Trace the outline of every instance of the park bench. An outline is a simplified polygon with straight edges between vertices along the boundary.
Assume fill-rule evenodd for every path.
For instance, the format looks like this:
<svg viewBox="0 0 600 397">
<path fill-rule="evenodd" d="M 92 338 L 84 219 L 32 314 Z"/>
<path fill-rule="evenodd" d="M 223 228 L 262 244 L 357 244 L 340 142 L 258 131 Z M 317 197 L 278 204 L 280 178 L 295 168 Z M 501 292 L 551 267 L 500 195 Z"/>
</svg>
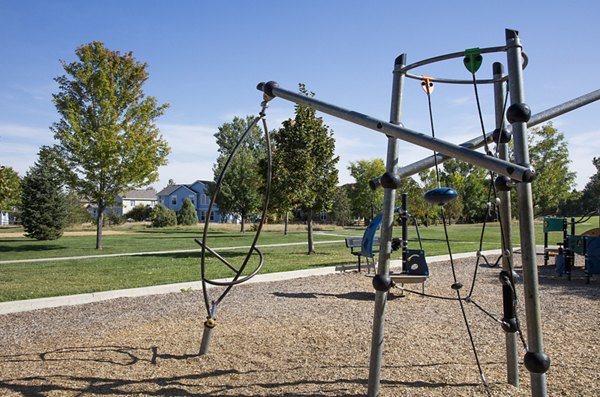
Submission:
<svg viewBox="0 0 600 397">
<path fill-rule="evenodd" d="M 362 257 L 365 257 L 367 265 L 367 269 L 370 273 L 370 267 L 374 267 L 372 268 L 375 269 L 375 261 L 374 256 L 368 256 L 364 255 L 362 251 L 362 247 L 363 237 L 346 237 L 345 240 L 346 247 L 351 249 L 351 254 L 358 257 L 358 271 L 361 272 Z M 378 236 L 373 239 L 373 247 L 380 247 L 380 240 Z M 340 266 L 342 271 L 346 270 L 344 266 Z M 376 253 L 380 251 L 379 250 L 373 250 L 373 253 Z"/>
</svg>

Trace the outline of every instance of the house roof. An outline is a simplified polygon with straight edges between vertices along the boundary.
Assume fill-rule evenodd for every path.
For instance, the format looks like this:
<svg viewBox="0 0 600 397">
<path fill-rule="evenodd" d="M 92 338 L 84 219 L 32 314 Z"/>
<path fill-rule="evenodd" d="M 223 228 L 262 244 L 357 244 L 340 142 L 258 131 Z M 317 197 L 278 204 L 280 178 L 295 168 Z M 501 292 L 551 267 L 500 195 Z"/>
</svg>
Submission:
<svg viewBox="0 0 600 397">
<path fill-rule="evenodd" d="M 137 199 L 156 200 L 157 198 L 157 193 L 155 189 L 151 188 L 147 189 L 143 189 L 131 190 L 126 192 L 121 195 L 122 198 L 127 199 Z"/>
<path fill-rule="evenodd" d="M 157 194 L 159 197 L 163 196 L 167 196 L 182 188 L 184 188 L 194 192 L 188 185 L 180 185 L 174 184 L 176 185 L 170 185 L 166 187 Z"/>
</svg>

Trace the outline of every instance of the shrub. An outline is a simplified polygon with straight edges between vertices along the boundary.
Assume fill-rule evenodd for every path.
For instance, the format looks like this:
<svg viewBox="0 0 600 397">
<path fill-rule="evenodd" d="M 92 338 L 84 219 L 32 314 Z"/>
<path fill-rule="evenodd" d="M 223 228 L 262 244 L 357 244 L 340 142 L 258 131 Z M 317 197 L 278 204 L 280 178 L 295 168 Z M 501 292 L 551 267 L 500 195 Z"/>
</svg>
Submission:
<svg viewBox="0 0 600 397">
<path fill-rule="evenodd" d="M 151 218 L 151 222 L 153 227 L 164 227 L 173 226 L 177 225 L 177 217 L 174 211 L 165 207 L 163 204 L 159 204 L 152 210 Z"/>
<path fill-rule="evenodd" d="M 130 218 L 134 220 L 139 222 L 151 219 L 152 209 L 149 205 L 139 204 L 130 210 L 125 216 L 126 218 Z"/>
<path fill-rule="evenodd" d="M 195 225 L 198 221 L 198 217 L 196 209 L 194 205 L 190 199 L 185 199 L 183 203 L 182 207 L 178 214 L 177 218 L 178 224 L 183 225 Z"/>
</svg>

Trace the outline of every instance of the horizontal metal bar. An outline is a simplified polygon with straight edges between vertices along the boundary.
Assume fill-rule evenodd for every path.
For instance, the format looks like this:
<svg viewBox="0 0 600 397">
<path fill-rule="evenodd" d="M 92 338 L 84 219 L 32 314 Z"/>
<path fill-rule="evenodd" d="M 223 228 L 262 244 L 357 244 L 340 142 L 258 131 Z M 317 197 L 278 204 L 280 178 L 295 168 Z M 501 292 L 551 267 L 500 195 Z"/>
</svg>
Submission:
<svg viewBox="0 0 600 397">
<path fill-rule="evenodd" d="M 599 89 L 553 107 L 536 114 L 532 116 L 527 124 L 529 128 L 576 109 L 591 103 L 600 99 L 600 89 Z"/>
<path fill-rule="evenodd" d="M 538 113 L 532 115 L 527 125 L 530 128 L 556 117 L 596 101 L 600 100 L 600 89 L 573 99 Z M 423 159 L 399 168 L 395 176 L 401 178 L 409 177 L 434 166 L 436 162 L 435 156 L 430 156 Z M 461 146 L 473 149 L 477 149 L 484 146 L 484 140 L 482 136 L 479 136 L 470 140 L 460 144 Z M 442 154 L 437 154 L 438 165 L 452 157 Z M 376 187 L 380 186 L 380 177 L 371 181 L 371 186 Z M 488 143 L 493 142 L 493 132 L 488 132 L 486 138 Z M 512 132 L 512 126 L 507 124 L 506 128 Z"/>
<path fill-rule="evenodd" d="M 313 98 L 308 96 L 281 88 L 275 82 L 259 83 L 257 89 L 264 92 L 268 98 L 279 97 L 301 105 L 307 106 L 325 113 L 373 130 L 417 145 L 484 168 L 518 181 L 531 182 L 535 176 L 535 171 L 531 168 L 515 164 L 451 143 L 396 125 L 353 111 L 348 110 Z"/>
</svg>

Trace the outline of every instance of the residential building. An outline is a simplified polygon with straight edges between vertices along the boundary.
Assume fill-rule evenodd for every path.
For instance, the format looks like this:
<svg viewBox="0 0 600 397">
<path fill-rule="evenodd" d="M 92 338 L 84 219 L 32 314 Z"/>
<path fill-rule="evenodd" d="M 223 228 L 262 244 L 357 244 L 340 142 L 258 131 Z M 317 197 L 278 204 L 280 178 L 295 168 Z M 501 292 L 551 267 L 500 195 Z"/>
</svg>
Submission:
<svg viewBox="0 0 600 397">
<path fill-rule="evenodd" d="M 207 190 L 209 181 L 198 180 L 189 185 L 181 184 L 177 184 L 169 185 L 158 193 L 158 202 L 162 204 L 166 207 L 178 212 L 181 208 L 185 199 L 190 199 L 195 206 L 198 214 L 198 218 L 200 222 L 206 221 L 206 216 L 210 202 L 210 198 L 207 194 Z M 210 219 L 211 222 L 221 222 L 222 218 L 217 205 L 215 204 L 212 209 Z"/>
<path fill-rule="evenodd" d="M 113 207 L 113 212 L 121 216 L 125 215 L 135 207 L 139 205 L 147 206 L 154 208 L 158 201 L 157 191 L 153 188 L 149 188 L 145 189 L 131 190 L 117 196 L 115 205 Z"/>
<path fill-rule="evenodd" d="M 136 206 L 141 205 L 150 206 L 152 209 L 158 203 L 157 191 L 153 188 L 148 188 L 146 189 L 142 189 L 130 190 L 119 195 L 115 198 L 115 202 L 113 206 L 106 208 L 104 214 L 108 215 L 112 213 L 120 216 L 124 216 Z M 82 201 L 82 204 L 94 219 L 98 217 L 98 208 L 96 204 L 88 201 Z"/>
</svg>

